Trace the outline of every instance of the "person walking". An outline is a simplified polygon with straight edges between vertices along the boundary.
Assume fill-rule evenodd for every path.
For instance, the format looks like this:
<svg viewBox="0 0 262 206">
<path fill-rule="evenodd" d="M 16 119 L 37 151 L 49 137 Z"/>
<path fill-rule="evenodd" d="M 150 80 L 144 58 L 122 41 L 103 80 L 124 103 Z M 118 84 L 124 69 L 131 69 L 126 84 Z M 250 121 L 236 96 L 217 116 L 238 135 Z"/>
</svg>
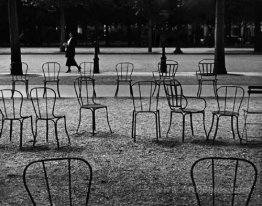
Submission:
<svg viewBox="0 0 262 206">
<path fill-rule="evenodd" d="M 68 67 L 68 71 L 67 69 L 66 73 L 70 73 L 71 71 L 71 66 L 76 66 L 78 68 L 78 72 L 80 72 L 81 68 L 76 62 L 75 59 L 75 51 L 76 41 L 74 37 L 72 32 L 70 32 L 69 35 L 69 40 L 65 43 L 66 51 L 66 56 L 67 60 L 66 61 L 66 66 Z"/>
</svg>

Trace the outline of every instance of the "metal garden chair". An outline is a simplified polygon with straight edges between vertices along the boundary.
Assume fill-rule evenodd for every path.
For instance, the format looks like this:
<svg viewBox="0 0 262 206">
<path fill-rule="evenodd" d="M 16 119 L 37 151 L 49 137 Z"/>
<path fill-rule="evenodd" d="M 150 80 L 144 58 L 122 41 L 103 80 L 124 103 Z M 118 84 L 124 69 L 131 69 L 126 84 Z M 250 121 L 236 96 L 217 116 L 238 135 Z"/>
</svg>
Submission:
<svg viewBox="0 0 262 206">
<path fill-rule="evenodd" d="M 20 125 L 20 148 L 22 148 L 22 142 L 23 128 L 23 124 L 26 119 L 30 119 L 31 123 L 31 130 L 33 135 L 34 135 L 33 128 L 32 115 L 23 115 L 22 112 L 23 101 L 23 97 L 22 93 L 16 90 L 10 89 L 2 89 L 4 90 L 0 90 L 0 99 L 1 97 L 0 106 L 1 120 L 1 125 L 0 138 L 2 135 L 4 124 L 6 120 L 10 121 L 10 142 L 12 139 L 13 125 L 13 121 L 19 121 Z"/>
<path fill-rule="evenodd" d="M 59 84 L 60 80 L 59 77 L 60 71 L 60 67 L 61 67 L 59 63 L 55 62 L 47 62 L 42 65 L 42 69 L 44 76 L 44 81 L 43 79 L 44 87 L 45 89 L 47 85 L 47 83 L 55 83 L 57 87 L 57 91 L 59 99 L 61 97 L 59 88 Z"/>
<path fill-rule="evenodd" d="M 65 132 L 67 136 L 69 144 L 70 144 L 70 140 L 67 129 L 66 122 L 66 116 L 64 115 L 59 114 L 59 115 L 55 114 L 56 94 L 54 90 L 50 88 L 46 87 L 36 87 L 31 89 L 30 94 L 31 100 L 34 110 L 36 118 L 35 127 L 35 134 L 34 139 L 33 146 L 35 146 L 38 129 L 38 122 L 41 121 L 45 121 L 46 123 L 46 140 L 48 143 L 49 130 L 49 126 L 48 122 L 50 121 L 54 123 L 54 126 L 55 136 L 57 144 L 57 148 L 59 149 L 58 128 L 58 122 L 60 119 L 64 120 L 64 124 Z"/>
<path fill-rule="evenodd" d="M 239 158 L 213 157 L 205 157 L 207 158 L 202 158 L 195 161 L 191 168 L 191 177 L 198 205 L 221 205 L 225 206 L 230 205 L 243 205 L 247 206 L 249 204 L 257 179 L 257 169 L 255 165 L 250 161 L 245 159 Z"/>
<path fill-rule="evenodd" d="M 27 74 L 28 70 L 28 64 L 24 62 L 22 62 L 22 75 L 12 75 L 12 89 L 15 90 L 16 83 L 20 82 L 25 84 L 25 89 L 27 97 L 28 99 L 29 97 L 29 93 L 28 82 L 29 82 Z M 10 67 L 11 69 L 11 66 Z"/>
<path fill-rule="evenodd" d="M 262 105 L 260 101 L 256 101 L 256 98 L 262 95 L 262 86 L 248 86 L 248 92 L 247 90 L 248 96 L 248 100 L 246 109 L 244 109 L 244 124 L 242 140 L 244 140 L 247 142 L 257 142 L 262 140 L 261 138 L 262 136 L 261 130 L 262 122 L 261 117 L 262 119 Z M 251 132 L 252 130 L 252 134 L 251 136 Z"/>
<path fill-rule="evenodd" d="M 236 86 L 221 86 L 216 90 L 217 109 L 216 111 L 212 111 L 212 120 L 210 130 L 208 133 L 207 138 L 208 141 L 211 131 L 212 131 L 215 117 L 216 117 L 216 125 L 213 141 L 214 144 L 217 133 L 220 117 L 224 116 L 225 117 L 230 117 L 231 119 L 231 126 L 233 137 L 235 140 L 234 125 L 234 118 L 235 116 L 236 120 L 237 133 L 241 143 L 241 138 L 239 130 L 239 111 L 241 107 L 243 101 L 244 95 L 244 90 L 242 87 Z"/>
<path fill-rule="evenodd" d="M 155 81 L 140 81 L 133 84 L 132 83 L 132 88 L 131 93 L 133 101 L 133 106 L 134 106 L 132 118 L 132 137 L 136 142 L 136 133 L 137 115 L 141 113 L 150 113 L 154 114 L 155 118 L 156 130 L 156 134 L 157 142 L 160 137 L 161 139 L 160 122 L 160 112 L 158 108 L 159 94 L 159 84 Z"/>
<path fill-rule="evenodd" d="M 168 80 L 164 81 L 164 86 L 165 92 L 169 107 L 170 107 L 170 120 L 169 127 L 167 133 L 167 137 L 170 131 L 173 115 L 173 113 L 182 115 L 182 142 L 184 142 L 185 132 L 185 119 L 188 114 L 190 117 L 190 122 L 192 135 L 194 136 L 193 123 L 193 114 L 201 114 L 203 117 L 203 126 L 205 134 L 206 136 L 207 134 L 205 126 L 205 116 L 206 100 L 200 97 L 188 97 L 184 96 L 182 86 L 179 81 L 178 81 L 174 79 L 172 80 Z M 191 100 L 195 100 L 199 102 L 198 104 L 194 104 Z"/>
<path fill-rule="evenodd" d="M 94 86 L 95 88 L 94 82 L 91 78 L 87 77 L 79 77 L 74 81 L 74 85 L 75 91 L 79 105 L 80 105 L 79 112 L 79 121 L 77 129 L 77 133 L 78 133 L 81 122 L 82 114 L 82 109 L 87 109 L 91 111 L 92 115 L 92 132 L 93 136 L 95 134 L 96 126 L 96 119 L 95 114 L 96 110 L 101 109 L 105 109 L 106 113 L 107 122 L 109 127 L 110 132 L 112 133 L 112 131 L 109 123 L 108 112 L 107 106 L 95 102 L 95 93 Z"/>
<path fill-rule="evenodd" d="M 161 69 L 161 62 L 158 63 L 158 71 L 154 72 L 153 73 L 153 77 L 155 81 L 160 81 L 160 83 L 163 81 L 167 80 L 171 80 L 174 79 L 177 72 L 178 68 L 179 65 L 177 61 L 171 60 L 166 60 L 165 67 L 166 65 L 166 72 L 163 72 Z"/>
<path fill-rule="evenodd" d="M 31 162 L 26 166 L 23 172 L 23 183 L 33 205 L 65 205 L 88 205 L 91 187 L 92 179 L 92 168 L 90 164 L 85 160 L 81 158 L 72 158 L 62 158 L 44 159 Z"/>
<path fill-rule="evenodd" d="M 198 82 L 198 87 L 197 96 L 200 97 L 202 92 L 202 88 L 203 82 L 212 82 L 213 86 L 213 88 L 215 96 L 216 96 L 217 82 L 217 76 L 215 72 L 214 71 L 214 59 L 202 59 L 198 64 L 198 71 L 196 71 L 196 74 Z"/>
<path fill-rule="evenodd" d="M 115 93 L 115 97 L 117 97 L 119 89 L 120 82 L 121 83 L 128 83 L 130 88 L 130 94 L 131 92 L 132 86 L 131 88 L 132 80 L 132 74 L 134 69 L 134 65 L 132 63 L 128 62 L 121 62 L 117 64 L 116 63 L 115 70 L 116 68 L 117 80 L 116 78 L 117 83 L 117 87 Z"/>
<path fill-rule="evenodd" d="M 95 86 L 94 70 L 94 62 L 82 62 L 78 65 L 81 67 L 80 74 L 81 77 L 87 77 L 91 78 L 94 83 Z M 96 93 L 93 94 L 96 96 Z"/>
</svg>

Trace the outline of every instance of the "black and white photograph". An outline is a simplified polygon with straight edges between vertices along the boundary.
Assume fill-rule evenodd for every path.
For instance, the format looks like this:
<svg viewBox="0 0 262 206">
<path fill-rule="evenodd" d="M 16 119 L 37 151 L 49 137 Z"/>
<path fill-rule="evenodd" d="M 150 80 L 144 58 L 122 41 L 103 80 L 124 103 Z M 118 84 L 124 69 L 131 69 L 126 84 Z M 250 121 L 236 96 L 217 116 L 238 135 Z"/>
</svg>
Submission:
<svg viewBox="0 0 262 206">
<path fill-rule="evenodd" d="M 0 0 L 0 206 L 80 206 L 84 205 L 101 206 L 262 206 L 262 0 Z"/>
</svg>

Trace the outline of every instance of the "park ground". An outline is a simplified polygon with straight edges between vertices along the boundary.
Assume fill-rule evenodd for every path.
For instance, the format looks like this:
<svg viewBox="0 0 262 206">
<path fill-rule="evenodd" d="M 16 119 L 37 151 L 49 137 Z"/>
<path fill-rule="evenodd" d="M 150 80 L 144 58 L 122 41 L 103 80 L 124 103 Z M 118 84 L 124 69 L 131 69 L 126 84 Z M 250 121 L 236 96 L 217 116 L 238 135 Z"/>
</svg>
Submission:
<svg viewBox="0 0 262 206">
<path fill-rule="evenodd" d="M 213 146 L 212 141 L 206 141 L 201 118 L 196 115 L 194 119 L 195 136 L 191 135 L 189 119 L 186 120 L 186 129 L 185 142 L 181 143 L 181 115 L 174 119 L 170 135 L 166 137 L 169 121 L 169 108 L 165 98 L 160 98 L 159 105 L 161 121 L 161 131 L 162 137 L 156 143 L 154 120 L 151 116 L 140 116 L 138 120 L 137 133 L 137 142 L 133 142 L 131 136 L 132 106 L 132 100 L 127 97 L 113 98 L 113 94 L 106 97 L 100 97 L 97 101 L 108 106 L 110 123 L 114 134 L 110 134 L 102 111 L 97 112 L 97 132 L 95 136 L 91 136 L 90 113 L 86 112 L 80 130 L 80 134 L 75 134 L 78 121 L 78 104 L 76 98 L 62 93 L 63 98 L 57 100 L 56 112 L 67 116 L 67 126 L 71 140 L 71 145 L 68 144 L 63 128 L 63 124 L 59 124 L 59 138 L 62 145 L 61 149 L 57 151 L 53 129 L 49 131 L 49 142 L 45 143 L 45 124 L 40 124 L 39 135 L 35 148 L 32 148 L 32 136 L 29 123 L 26 121 L 23 138 L 23 149 L 19 149 L 19 126 L 14 123 L 13 140 L 9 142 L 9 127 L 6 123 L 0 141 L 0 205 L 30 205 L 30 200 L 24 188 L 22 178 L 23 170 L 30 161 L 44 158 L 65 157 L 81 157 L 89 161 L 93 169 L 93 182 L 90 197 L 90 205 L 196 205 L 196 199 L 193 192 L 190 176 L 190 169 L 195 160 L 209 156 L 235 157 L 244 158 L 252 161 L 258 169 L 258 180 L 249 205 L 261 206 L 262 198 L 262 156 L 261 143 L 254 143 L 241 145 L 237 137 L 233 139 L 231 129 L 228 123 L 229 119 L 222 117 L 216 142 Z M 101 92 L 107 86 L 114 86 L 115 82 L 114 73 L 114 64 L 120 61 L 133 61 L 136 69 L 135 79 L 150 79 L 152 71 L 156 70 L 155 65 L 161 57 L 161 53 L 147 54 L 108 54 L 102 53 L 100 57 L 101 74 L 96 74 L 97 82 L 100 86 Z M 219 76 L 220 84 L 245 86 L 256 84 L 261 84 L 261 55 L 254 55 L 248 52 L 244 53 L 232 53 L 225 56 L 229 75 Z M 196 93 L 196 80 L 194 75 L 199 59 L 213 57 L 210 53 L 202 53 L 179 55 L 174 55 L 169 52 L 167 57 L 178 61 L 181 66 L 179 68 L 178 79 L 186 85 L 186 89 L 194 88 L 193 97 Z M 41 52 L 32 54 L 28 51 L 22 55 L 23 60 L 28 61 L 32 70 L 30 80 L 32 86 L 42 84 L 41 64 L 47 61 L 57 61 L 62 64 L 62 69 L 66 71 L 64 64 L 65 60 L 64 55 L 49 52 L 45 54 Z M 1 88 L 10 84 L 10 77 L 7 73 L 11 56 L 4 52 L 0 57 L 0 70 Z M 206 126 L 208 130 L 211 125 L 211 111 L 216 110 L 216 103 L 212 93 L 205 95 L 207 103 L 206 114 Z M 76 71 L 72 73 L 61 75 L 62 80 L 61 84 L 66 88 L 73 87 L 73 81 L 78 75 Z M 76 57 L 77 62 L 93 60 L 93 53 L 80 53 Z M 23 113 L 28 115 L 33 113 L 31 101 L 25 98 L 24 102 Z M 242 132 L 244 122 L 242 109 L 246 107 L 247 101 L 246 96 L 240 114 L 240 131 Z M 255 102 L 255 108 L 259 107 L 262 97 L 256 97 Z M 251 135 L 255 135 L 255 130 L 261 130 L 261 126 L 257 126 L 251 131 Z M 193 102 L 196 106 L 199 102 Z M 240 197 L 238 201 L 243 201 Z"/>
</svg>

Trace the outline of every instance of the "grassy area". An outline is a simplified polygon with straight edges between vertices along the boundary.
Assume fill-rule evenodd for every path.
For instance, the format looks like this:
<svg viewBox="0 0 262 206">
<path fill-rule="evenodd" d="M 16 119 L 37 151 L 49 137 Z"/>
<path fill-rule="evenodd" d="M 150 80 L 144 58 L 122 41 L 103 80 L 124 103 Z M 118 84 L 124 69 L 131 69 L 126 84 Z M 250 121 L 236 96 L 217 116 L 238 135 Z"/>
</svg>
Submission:
<svg viewBox="0 0 262 206">
<path fill-rule="evenodd" d="M 9 127 L 6 123 L 0 142 L 0 205 L 30 205 L 30 200 L 23 185 L 22 175 L 24 167 L 31 161 L 44 158 L 65 157 L 81 157 L 89 161 L 93 169 L 93 180 L 90 198 L 90 205 L 195 205 L 196 201 L 190 176 L 190 169 L 195 160 L 200 158 L 210 156 L 236 157 L 245 158 L 252 161 L 257 167 L 259 172 L 258 179 L 251 201 L 251 205 L 261 205 L 262 177 L 262 160 L 261 144 L 245 145 L 240 145 L 238 139 L 233 140 L 228 118 L 222 118 L 215 146 L 210 142 L 206 142 L 204 134 L 201 116 L 194 116 L 195 137 L 192 137 L 188 118 L 186 124 L 185 144 L 181 142 L 181 116 L 175 119 L 168 139 L 165 135 L 167 131 L 169 120 L 169 109 L 165 99 L 160 99 L 160 109 L 162 138 L 157 144 L 155 133 L 153 116 L 139 116 L 137 130 L 138 137 L 135 144 L 131 138 L 131 130 L 132 104 L 131 99 L 121 98 L 99 98 L 98 102 L 108 105 L 110 123 L 114 133 L 110 134 L 106 122 L 105 114 L 101 111 L 97 111 L 97 132 L 96 136 L 91 136 L 91 113 L 85 112 L 80 134 L 75 134 L 78 121 L 78 105 L 76 99 L 59 99 L 57 103 L 57 113 L 66 114 L 67 118 L 67 127 L 72 141 L 69 147 L 63 128 L 63 124 L 59 124 L 59 137 L 62 148 L 57 150 L 53 131 L 50 123 L 49 143 L 45 143 L 45 124 L 40 124 L 39 134 L 35 148 L 32 148 L 32 136 L 29 123 L 25 124 L 23 143 L 23 149 L 19 150 L 19 126 L 14 123 L 13 141 L 9 143 Z M 207 99 L 208 106 L 206 112 L 206 127 L 210 129 L 211 112 L 216 106 L 213 98 Z M 27 114 L 33 114 L 30 100 L 25 100 L 23 112 Z M 243 117 L 241 112 L 240 127 L 243 128 Z M 260 103 L 262 99 L 258 98 L 256 102 Z"/>
</svg>

